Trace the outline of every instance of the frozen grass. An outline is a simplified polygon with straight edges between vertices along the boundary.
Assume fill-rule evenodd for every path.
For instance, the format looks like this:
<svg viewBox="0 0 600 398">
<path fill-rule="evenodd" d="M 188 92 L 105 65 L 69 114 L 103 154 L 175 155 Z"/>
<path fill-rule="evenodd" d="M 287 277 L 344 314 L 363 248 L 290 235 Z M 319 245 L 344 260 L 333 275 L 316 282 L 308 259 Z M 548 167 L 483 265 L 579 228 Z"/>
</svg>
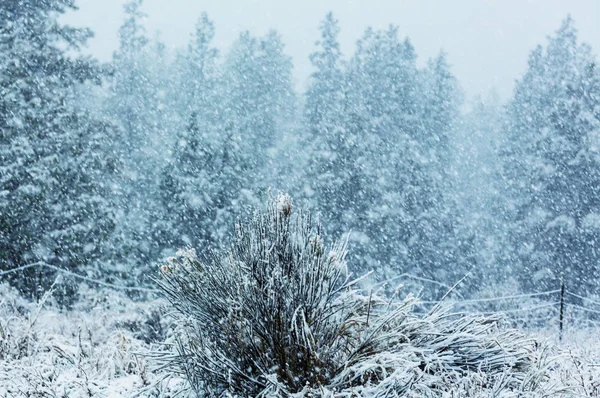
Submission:
<svg viewBox="0 0 600 398">
<path fill-rule="evenodd" d="M 134 302 L 117 293 L 82 289 L 82 298 L 71 311 L 62 311 L 55 304 L 51 294 L 47 294 L 39 303 L 32 303 L 23 299 L 4 283 L 0 288 L 0 397 L 132 397 L 136 395 L 146 397 L 171 397 L 179 388 L 181 380 L 170 378 L 165 374 L 152 370 L 143 354 L 149 350 L 161 349 L 160 342 L 168 338 L 165 326 L 166 317 L 162 313 L 158 301 Z"/>
<path fill-rule="evenodd" d="M 30 304 L 5 284 L 0 286 L 0 397 L 173 397 L 186 388 L 185 381 L 164 370 L 157 370 L 145 353 L 162 349 L 161 341 L 170 341 L 169 318 L 164 314 L 159 301 L 134 302 L 115 292 L 83 290 L 82 299 L 72 311 L 63 311 L 57 308 L 50 295 L 44 302 Z M 559 348 L 553 344 L 556 338 L 555 329 L 543 330 L 530 334 L 532 351 L 526 354 L 537 358 L 536 366 L 531 369 L 529 382 L 540 382 L 542 388 L 535 392 L 520 393 L 518 388 L 508 388 L 509 378 L 498 377 L 494 385 L 486 385 L 486 373 L 473 368 L 457 379 L 451 372 L 442 376 L 450 387 L 435 396 L 452 397 L 543 397 L 547 396 L 600 397 L 600 329 L 590 327 L 578 329 L 572 326 L 567 329 L 564 342 Z M 354 396 L 377 395 L 367 387 L 353 389 Z M 340 391 L 324 390 L 311 395 L 342 396 Z M 408 367 L 396 377 L 414 377 L 415 368 Z M 406 392 L 406 396 L 419 397 L 427 396 L 423 389 Z M 381 363 L 391 359 L 382 355 L 376 359 Z M 445 327 L 453 327 L 449 320 Z"/>
<path fill-rule="evenodd" d="M 369 332 L 378 328 L 384 331 L 361 337 L 362 347 L 355 347 L 346 365 L 329 384 L 316 389 L 307 387 L 293 394 L 289 393 L 275 378 L 263 396 L 377 397 L 381 396 L 434 397 L 600 397 L 600 329 L 570 313 L 563 343 L 558 344 L 556 325 L 551 322 L 543 329 L 535 322 L 536 331 L 520 332 L 500 325 L 514 326 L 516 322 L 496 323 L 493 317 L 451 315 L 446 308 L 414 314 L 416 300 L 411 296 L 394 304 L 393 310 L 375 294 L 372 298 L 361 297 L 370 307 L 367 311 L 372 326 L 362 331 Z M 136 302 L 115 291 L 91 289 L 81 285 L 81 298 L 71 311 L 60 310 L 50 291 L 37 303 L 28 302 L 6 284 L 0 284 L 0 397 L 165 397 L 186 396 L 190 393 L 188 379 L 169 370 L 158 368 L 154 358 L 161 351 L 167 356 L 177 350 L 174 331 L 175 319 L 165 312 L 161 301 L 154 299 Z M 542 302 L 537 299 L 520 303 L 526 307 Z M 367 324 L 363 310 L 359 322 Z M 387 311 L 378 311 L 384 305 Z"/>
</svg>

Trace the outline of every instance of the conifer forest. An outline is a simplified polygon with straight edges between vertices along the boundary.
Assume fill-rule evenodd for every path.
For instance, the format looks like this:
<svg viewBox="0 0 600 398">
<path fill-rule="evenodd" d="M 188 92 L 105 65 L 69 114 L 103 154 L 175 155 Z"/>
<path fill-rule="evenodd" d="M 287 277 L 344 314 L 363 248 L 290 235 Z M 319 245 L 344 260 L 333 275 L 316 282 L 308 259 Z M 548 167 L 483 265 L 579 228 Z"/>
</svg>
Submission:
<svg viewBox="0 0 600 398">
<path fill-rule="evenodd" d="M 208 13 L 200 13 L 185 46 L 171 47 L 147 27 L 144 0 L 127 0 L 112 57 L 102 61 L 87 49 L 93 30 L 64 22 L 64 14 L 77 15 L 77 0 L 0 0 L 0 397 L 330 397 L 600 397 L 600 107 L 600 71 L 596 50 L 579 37 L 578 20 L 568 15 L 533 48 L 508 97 L 467 95 L 444 48 L 427 60 L 399 26 L 367 27 L 349 53 L 340 44 L 340 33 L 349 27 L 331 11 L 302 33 L 312 44 L 307 82 L 299 85 L 284 37 L 277 30 L 245 31 L 225 46 L 215 38 L 220 27 Z"/>
</svg>

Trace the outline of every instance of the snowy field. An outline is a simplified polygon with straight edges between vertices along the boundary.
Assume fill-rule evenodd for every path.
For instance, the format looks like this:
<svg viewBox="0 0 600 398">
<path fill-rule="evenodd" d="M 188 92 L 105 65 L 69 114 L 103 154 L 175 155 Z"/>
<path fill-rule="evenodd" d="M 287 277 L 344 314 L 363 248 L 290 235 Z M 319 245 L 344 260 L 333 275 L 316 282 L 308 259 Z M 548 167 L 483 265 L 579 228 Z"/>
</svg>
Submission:
<svg viewBox="0 0 600 398">
<path fill-rule="evenodd" d="M 181 380 L 150 368 L 146 354 L 150 350 L 160 349 L 159 344 L 163 342 L 168 328 L 168 318 L 162 313 L 159 301 L 135 302 L 113 291 L 84 290 L 81 301 L 70 311 L 59 310 L 50 296 L 36 304 L 25 300 L 5 284 L 0 286 L 0 397 L 169 397 L 174 395 Z"/>
<path fill-rule="evenodd" d="M 0 397 L 173 397 L 186 386 L 182 378 L 154 366 L 151 353 L 164 350 L 170 339 L 170 319 L 159 299 L 137 302 L 111 290 L 92 290 L 82 286 L 81 299 L 71 311 L 60 310 L 49 294 L 37 304 L 25 300 L 5 284 L 0 286 Z M 558 344 L 556 326 L 527 333 L 535 342 L 533 347 L 546 347 L 547 375 L 542 382 L 548 386 L 543 390 L 554 392 L 552 396 L 595 397 L 600 396 L 600 344 L 598 340 L 600 329 L 588 327 L 579 329 L 567 328 L 563 343 Z M 473 382 L 469 396 L 490 396 L 490 389 L 478 391 Z M 497 391 L 499 397 L 525 396 L 513 392 Z M 464 396 L 464 389 L 460 392 L 447 392 L 442 396 L 455 397 Z M 541 393 L 533 396 L 548 396 Z"/>
</svg>

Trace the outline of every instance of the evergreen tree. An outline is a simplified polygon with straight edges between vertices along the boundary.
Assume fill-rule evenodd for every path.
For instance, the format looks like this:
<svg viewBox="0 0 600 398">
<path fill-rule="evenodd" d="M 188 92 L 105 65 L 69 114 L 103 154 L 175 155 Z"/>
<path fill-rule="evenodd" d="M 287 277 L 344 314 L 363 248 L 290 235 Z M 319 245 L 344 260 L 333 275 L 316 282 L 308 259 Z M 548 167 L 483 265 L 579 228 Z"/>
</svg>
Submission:
<svg viewBox="0 0 600 398">
<path fill-rule="evenodd" d="M 315 70 L 312 74 L 306 96 L 304 112 L 304 121 L 306 133 L 306 145 L 310 150 L 310 159 L 306 173 L 306 185 L 304 189 L 322 214 L 330 228 L 330 233 L 338 235 L 348 230 L 347 219 L 352 217 L 349 206 L 351 202 L 345 198 L 341 191 L 349 188 L 348 184 L 353 172 L 340 167 L 349 165 L 352 159 L 339 153 L 344 146 L 347 151 L 353 151 L 356 142 L 350 137 L 345 138 L 345 70 L 338 40 L 339 30 L 339 23 L 330 11 L 320 26 L 321 39 L 315 43 L 319 49 L 310 55 L 310 60 Z M 350 217 L 344 217 L 345 212 Z"/>
<path fill-rule="evenodd" d="M 121 122 L 124 131 L 123 146 L 128 158 L 126 166 L 129 173 L 134 174 L 138 173 L 137 167 L 144 157 L 142 151 L 148 144 L 149 133 L 145 128 L 149 124 L 144 121 L 146 116 L 143 111 L 149 109 L 146 101 L 152 97 L 152 89 L 149 85 L 149 76 L 142 58 L 149 45 L 149 41 L 144 28 L 140 20 L 146 16 L 140 9 L 143 0 L 132 0 L 124 6 L 126 18 L 119 30 L 119 48 L 113 57 L 114 76 L 111 87 L 111 95 L 108 100 L 108 108 L 111 115 Z"/>
<path fill-rule="evenodd" d="M 203 13 L 197 22 L 195 29 L 186 52 L 180 55 L 177 61 L 179 69 L 179 76 L 177 96 L 180 100 L 177 107 L 178 111 L 187 117 L 191 112 L 197 112 L 203 123 L 214 124 L 218 119 L 217 78 L 218 68 L 217 64 L 219 53 L 212 43 L 215 33 L 214 23 L 209 18 L 207 14 Z"/>
<path fill-rule="evenodd" d="M 218 234 L 212 227 L 215 220 L 216 209 L 215 204 L 224 200 L 215 197 L 217 177 L 220 154 L 211 152 L 217 150 L 220 130 L 222 123 L 220 113 L 222 109 L 222 99 L 218 93 L 218 52 L 212 45 L 215 30 L 212 22 L 204 12 L 197 24 L 186 52 L 178 55 L 177 77 L 174 109 L 183 117 L 187 117 L 189 123 L 182 128 L 178 127 L 172 153 L 172 159 L 165 167 L 161 174 L 160 193 L 163 211 L 161 245 L 172 249 L 193 243 L 205 248 L 207 243 L 211 243 Z"/>
<path fill-rule="evenodd" d="M 222 131 L 219 126 L 209 130 L 201 130 L 198 114 L 192 113 L 188 127 L 179 136 L 173 151 L 173 159 L 166 167 L 161 176 L 161 196 L 166 215 L 165 240 L 171 248 L 194 245 L 205 250 L 220 244 L 227 233 L 227 229 L 233 224 L 234 216 L 243 212 L 244 202 L 240 195 L 245 188 L 245 180 L 240 168 L 242 154 L 240 144 L 233 139 L 233 131 L 229 125 Z"/>
<path fill-rule="evenodd" d="M 249 174 L 264 173 L 264 168 L 267 164 L 269 151 L 281 136 L 283 120 L 289 117 L 293 95 L 291 72 L 292 68 L 291 60 L 283 51 L 283 45 L 278 33 L 271 31 L 264 38 L 256 39 L 247 32 L 242 33 L 226 57 L 222 77 L 225 112 L 227 119 L 231 121 L 233 131 L 244 147 L 246 156 L 244 168 Z"/>
<path fill-rule="evenodd" d="M 510 278 L 514 278 L 514 273 L 519 271 L 510 266 L 515 263 L 509 256 L 511 243 L 508 238 L 511 228 L 506 219 L 505 205 L 507 199 L 501 176 L 502 166 L 502 159 L 499 153 L 503 127 L 505 122 L 505 110 L 496 94 L 492 92 L 485 100 L 478 98 L 469 104 L 469 109 L 460 116 L 455 131 L 455 138 L 450 142 L 451 164 L 450 171 L 452 184 L 450 195 L 455 199 L 456 211 L 452 218 L 456 222 L 455 232 L 456 247 L 462 249 L 457 252 L 457 262 L 463 272 L 470 271 L 473 275 L 465 282 L 476 284 L 475 289 L 496 286 Z"/>
<path fill-rule="evenodd" d="M 414 263 L 421 264 L 422 270 L 432 276 L 448 281 L 457 281 L 472 270 L 474 249 L 471 236 L 466 230 L 461 220 L 462 212 L 455 193 L 455 178 L 451 173 L 451 158 L 450 143 L 456 140 L 456 125 L 459 114 L 458 108 L 461 103 L 461 96 L 457 80 L 451 73 L 446 54 L 442 51 L 437 57 L 429 61 L 427 66 L 421 73 L 420 91 L 419 99 L 415 100 L 417 104 L 418 125 L 416 138 L 420 167 L 420 179 L 418 183 L 421 188 L 419 196 L 424 199 L 417 214 L 418 223 L 414 229 L 419 237 L 416 243 L 418 255 L 410 260 Z"/>
<path fill-rule="evenodd" d="M 511 198 L 508 209 L 514 226 L 514 256 L 524 271 L 533 277 L 523 281 L 527 284 L 540 282 L 554 286 L 563 270 L 572 285 L 594 290 L 598 272 L 598 251 L 595 244 L 600 237 L 596 221 L 599 210 L 598 195 L 600 188 L 600 174 L 597 161 L 597 139 L 600 128 L 600 93 L 595 60 L 586 45 L 579 45 L 572 19 L 567 18 L 545 48 L 538 47 L 531 55 L 527 72 L 516 88 L 514 98 L 509 107 L 508 141 L 505 153 L 505 166 L 504 175 Z"/>
<path fill-rule="evenodd" d="M 351 230 L 362 233 L 364 249 L 370 252 L 362 254 L 364 266 L 384 272 L 382 263 L 397 271 L 403 262 L 400 256 L 407 251 L 397 247 L 410 238 L 410 231 L 400 230 L 408 226 L 407 220 L 402 220 L 401 209 L 407 209 L 411 218 L 408 199 L 419 182 L 414 170 L 415 140 L 415 100 L 414 93 L 418 84 L 415 53 L 409 41 L 400 41 L 396 27 L 391 27 L 380 32 L 369 28 L 358 43 L 356 51 L 349 65 L 346 107 L 347 122 L 346 129 L 359 145 L 348 163 L 361 165 L 354 173 L 354 180 L 348 184 L 348 190 L 357 189 L 363 197 L 355 197 L 351 203 L 354 215 L 350 219 L 356 220 Z"/>
<path fill-rule="evenodd" d="M 125 20 L 119 31 L 119 49 L 114 53 L 112 65 L 114 72 L 106 101 L 106 114 L 119 124 L 123 133 L 118 139 L 119 154 L 123 164 L 122 178 L 119 184 L 119 203 L 118 226 L 111 238 L 111 246 L 114 250 L 109 261 L 131 276 L 143 275 L 145 268 L 161 257 L 163 249 L 168 246 L 160 198 L 160 173 L 167 161 L 165 147 L 170 147 L 173 141 L 171 130 L 179 125 L 171 108 L 172 102 L 167 93 L 172 83 L 168 73 L 167 50 L 157 37 L 150 41 L 141 22 L 145 16 L 141 9 L 142 0 L 132 0 L 125 5 Z"/>
<path fill-rule="evenodd" d="M 0 269 L 6 270 L 41 261 L 66 269 L 77 269 L 81 272 L 93 271 L 91 266 L 102 258 L 103 242 L 114 226 L 113 208 L 109 200 L 111 187 L 107 184 L 116 168 L 116 159 L 106 151 L 114 131 L 110 124 L 92 117 L 84 111 L 73 106 L 76 85 L 87 82 L 100 83 L 103 71 L 95 61 L 77 54 L 91 34 L 89 30 L 72 28 L 58 23 L 57 16 L 75 7 L 73 1 L 65 0 L 14 2 L 4 3 L 0 9 L 0 134 Z M 52 282 L 52 271 L 42 268 L 31 268 L 13 276 L 12 282 L 28 294 L 47 288 Z"/>
<path fill-rule="evenodd" d="M 226 57 L 221 76 L 224 126 L 232 141 L 239 151 L 236 157 L 239 182 L 242 189 L 237 191 L 237 203 L 244 207 L 250 204 L 257 204 L 257 195 L 264 193 L 274 180 L 274 176 L 270 170 L 273 166 L 273 154 L 278 143 L 284 135 L 286 124 L 292 116 L 294 98 L 291 73 L 292 67 L 291 59 L 283 52 L 283 45 L 278 33 L 271 31 L 265 37 L 259 38 L 252 37 L 248 32 L 242 33 Z"/>
<path fill-rule="evenodd" d="M 317 44 L 322 48 L 311 57 L 316 70 L 307 93 L 305 120 L 314 151 L 308 173 L 318 206 L 334 233 L 340 234 L 352 231 L 349 239 L 358 241 L 355 263 L 362 268 L 374 269 L 388 275 L 405 269 L 438 276 L 459 255 L 449 238 L 457 227 L 452 220 L 456 205 L 444 192 L 450 187 L 446 172 L 449 160 L 449 146 L 453 125 L 458 114 L 459 95 L 456 81 L 450 72 L 443 53 L 424 70 L 417 70 L 415 51 L 409 40 L 400 40 L 396 26 L 378 32 L 369 28 L 358 43 L 356 52 L 346 67 L 342 66 L 337 41 L 337 23 L 330 13 L 321 28 L 323 40 Z"/>
<path fill-rule="evenodd" d="M 457 80 L 451 73 L 446 53 L 442 51 L 436 58 L 429 61 L 427 67 L 423 73 L 423 97 L 425 101 L 420 110 L 421 128 L 423 132 L 420 138 L 428 148 L 436 152 L 432 155 L 440 170 L 444 171 L 443 163 L 447 162 L 447 158 L 443 158 L 442 155 L 447 155 L 449 142 L 452 137 L 452 130 L 459 114 L 458 108 L 461 98 Z"/>
<path fill-rule="evenodd" d="M 316 44 L 320 49 L 309 56 L 315 71 L 311 76 L 311 83 L 307 91 L 305 112 L 311 135 L 313 139 L 333 133 L 338 125 L 338 121 L 342 113 L 344 77 L 342 68 L 343 62 L 338 40 L 339 30 L 339 23 L 330 11 L 320 26 L 321 38 Z"/>
<path fill-rule="evenodd" d="M 264 192 L 274 177 L 269 170 L 272 166 L 272 150 L 278 138 L 282 136 L 284 125 L 290 119 L 293 100 L 291 81 L 291 60 L 283 52 L 283 45 L 278 34 L 272 31 L 262 39 L 253 38 L 247 33 L 242 34 L 227 57 L 219 72 L 215 69 L 216 51 L 209 46 L 214 32 L 209 20 L 203 15 L 186 58 L 189 65 L 186 80 L 192 85 L 190 107 L 194 109 L 188 127 L 178 134 L 173 153 L 173 160 L 163 173 L 162 186 L 163 202 L 171 219 L 173 239 L 187 245 L 191 244 L 206 248 L 222 241 L 234 219 L 257 202 L 256 197 Z"/>
</svg>

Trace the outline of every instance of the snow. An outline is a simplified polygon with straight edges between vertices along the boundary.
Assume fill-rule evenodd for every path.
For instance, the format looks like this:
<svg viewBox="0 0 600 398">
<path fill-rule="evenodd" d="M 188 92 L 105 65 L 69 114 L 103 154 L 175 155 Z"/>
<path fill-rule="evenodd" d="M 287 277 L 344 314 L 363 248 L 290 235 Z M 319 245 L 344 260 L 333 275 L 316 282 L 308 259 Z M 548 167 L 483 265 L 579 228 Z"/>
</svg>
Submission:
<svg viewBox="0 0 600 398">
<path fill-rule="evenodd" d="M 104 64 L 81 51 L 93 32 L 61 25 L 59 16 L 75 6 L 72 0 L 3 1 L 0 6 L 0 396 L 129 396 L 168 397 L 208 383 L 227 396 L 259 391 L 264 396 L 483 396 L 542 396 L 565 388 L 571 393 L 598 397 L 598 350 L 592 336 L 597 330 L 600 283 L 600 156 L 600 72 L 594 50 L 579 41 L 575 22 L 568 15 L 554 33 L 532 51 L 512 97 L 504 103 L 494 97 L 466 101 L 445 51 L 428 60 L 419 59 L 419 48 L 395 26 L 367 28 L 348 55 L 340 48 L 340 23 L 332 12 L 324 15 L 310 59 L 313 69 L 308 86 L 299 91 L 293 81 L 294 60 L 286 53 L 285 40 L 277 31 L 243 32 L 229 49 L 217 49 L 217 24 L 201 13 L 186 49 L 171 49 L 144 28 L 144 1 L 128 0 L 113 59 Z M 560 301 L 567 307 L 565 341 L 557 342 L 557 312 Z"/>
<path fill-rule="evenodd" d="M 162 381 L 168 374 L 154 371 L 146 356 L 149 351 L 158 349 L 165 335 L 152 336 L 152 327 L 167 328 L 168 318 L 162 312 L 160 303 L 156 301 L 135 302 L 112 291 L 98 291 L 82 286 L 83 297 L 72 310 L 65 310 L 56 305 L 50 295 L 38 303 L 32 303 L 21 298 L 12 288 L 2 283 L 0 290 L 0 397 L 40 396 L 99 397 L 129 397 L 138 394 L 144 397 L 170 397 L 181 388 L 183 380 L 176 378 Z M 154 324 L 143 330 L 154 312 L 161 314 Z"/>
<path fill-rule="evenodd" d="M 162 313 L 159 323 L 168 330 L 171 319 L 160 309 L 164 303 L 157 301 L 135 302 L 113 291 L 92 289 L 82 285 L 83 298 L 73 310 L 67 311 L 58 307 L 50 296 L 40 303 L 32 303 L 21 298 L 12 288 L 2 283 L 0 290 L 0 397 L 42 396 L 97 397 L 173 397 L 187 386 L 184 380 L 168 371 L 156 369 L 152 364 L 152 353 L 163 348 L 161 338 L 149 339 L 141 333 L 139 325 L 147 321 L 154 310 Z M 597 339 L 600 328 L 574 326 L 566 332 L 564 343 L 558 344 L 554 332 L 542 329 L 528 331 L 528 338 L 533 342 L 531 354 L 539 358 L 538 376 L 534 372 L 521 384 L 538 383 L 543 387 L 537 393 L 531 392 L 525 396 L 542 397 L 552 391 L 564 391 L 561 396 L 596 396 L 600 391 L 600 350 Z M 386 383 L 397 384 L 413 380 L 412 387 L 406 392 L 408 397 L 436 396 L 443 397 L 464 396 L 488 398 L 493 390 L 500 397 L 522 396 L 519 389 L 506 388 L 510 380 L 509 375 L 496 381 L 494 386 L 485 387 L 486 373 L 482 370 L 461 376 L 453 371 L 446 371 L 440 380 L 427 375 L 427 369 L 420 371 L 420 352 L 411 350 L 407 344 L 404 354 L 384 352 L 369 361 L 348 368 L 349 374 L 341 373 L 339 379 L 346 377 L 357 379 L 374 369 L 384 372 Z M 463 339 L 469 339 L 468 334 L 459 333 L 435 339 L 436 345 L 455 348 L 429 360 L 429 369 L 454 361 L 473 347 Z M 366 397 L 377 396 L 386 386 L 354 387 L 354 393 Z M 325 389 L 321 396 L 338 397 L 350 396 L 340 391 Z M 445 391 L 431 391 L 431 382 L 447 386 Z M 293 395 L 299 397 L 311 396 L 307 390 Z"/>
</svg>

